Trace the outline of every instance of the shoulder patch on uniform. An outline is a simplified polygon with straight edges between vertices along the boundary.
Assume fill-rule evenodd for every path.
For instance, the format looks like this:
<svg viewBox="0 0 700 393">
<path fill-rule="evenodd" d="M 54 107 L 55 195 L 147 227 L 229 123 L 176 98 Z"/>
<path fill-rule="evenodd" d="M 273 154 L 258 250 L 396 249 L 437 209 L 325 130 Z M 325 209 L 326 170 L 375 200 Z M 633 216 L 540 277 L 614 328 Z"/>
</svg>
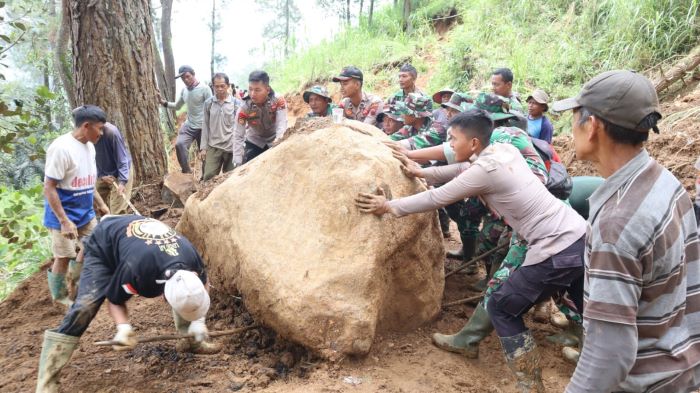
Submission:
<svg viewBox="0 0 700 393">
<path fill-rule="evenodd" d="M 284 109 L 286 108 L 286 99 L 285 101 L 284 97 L 276 97 L 274 102 L 272 104 L 272 108 L 273 110 Z"/>
</svg>

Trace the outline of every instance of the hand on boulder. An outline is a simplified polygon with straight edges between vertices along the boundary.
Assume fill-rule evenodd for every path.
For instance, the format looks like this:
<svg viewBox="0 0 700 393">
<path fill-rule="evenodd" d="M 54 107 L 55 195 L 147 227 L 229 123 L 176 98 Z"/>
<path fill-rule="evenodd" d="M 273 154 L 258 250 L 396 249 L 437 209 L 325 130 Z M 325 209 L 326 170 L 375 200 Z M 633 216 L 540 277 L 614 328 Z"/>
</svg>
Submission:
<svg viewBox="0 0 700 393">
<path fill-rule="evenodd" d="M 424 177 L 421 166 L 415 162 L 410 159 L 404 154 L 398 153 L 395 149 L 393 152 L 393 156 L 402 163 L 401 168 L 402 172 L 409 178 Z"/>
<path fill-rule="evenodd" d="M 396 152 L 403 155 L 408 155 L 406 154 L 410 151 L 408 149 L 399 143 L 395 141 L 383 141 L 383 142 L 387 147 L 391 148 L 393 152 Z"/>
<path fill-rule="evenodd" d="M 380 216 L 390 211 L 386 203 L 386 197 L 384 192 L 382 188 L 377 188 L 377 194 L 359 193 L 355 199 L 355 203 L 359 210 L 363 213 L 371 213 Z"/>
</svg>

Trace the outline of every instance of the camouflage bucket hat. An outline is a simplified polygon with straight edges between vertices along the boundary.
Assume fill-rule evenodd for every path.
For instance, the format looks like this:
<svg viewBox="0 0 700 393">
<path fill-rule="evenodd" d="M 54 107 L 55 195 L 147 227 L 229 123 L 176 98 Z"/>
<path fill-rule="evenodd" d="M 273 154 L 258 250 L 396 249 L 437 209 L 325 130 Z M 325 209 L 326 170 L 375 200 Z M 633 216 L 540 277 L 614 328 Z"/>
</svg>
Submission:
<svg viewBox="0 0 700 393">
<path fill-rule="evenodd" d="M 413 115 L 413 111 L 407 106 L 405 102 L 401 101 L 397 101 L 393 106 L 386 114 L 388 116 L 395 120 L 403 122 L 403 115 Z"/>
<path fill-rule="evenodd" d="M 472 109 L 481 109 L 488 112 L 493 121 L 496 121 L 513 118 L 518 116 L 517 114 L 510 111 L 510 105 L 504 97 L 489 93 L 479 93 L 473 104 L 466 108 L 465 110 Z"/>
<path fill-rule="evenodd" d="M 411 115 L 417 117 L 431 117 L 432 115 L 431 108 L 432 110 L 432 102 L 431 98 L 426 96 L 414 93 L 410 93 L 404 100 L 405 105 L 409 112 L 405 114 Z"/>
<path fill-rule="evenodd" d="M 464 110 L 465 104 L 467 104 L 473 100 L 471 96 L 465 93 L 460 93 L 456 92 L 452 94 L 449 102 L 440 105 L 444 108 L 451 108 L 457 111 L 461 112 Z"/>
<path fill-rule="evenodd" d="M 315 94 L 322 97 L 327 99 L 328 103 L 332 101 L 327 89 L 325 87 L 318 85 L 316 85 L 306 90 L 303 94 L 303 99 L 308 105 L 309 101 L 309 98 L 311 94 Z"/>
</svg>

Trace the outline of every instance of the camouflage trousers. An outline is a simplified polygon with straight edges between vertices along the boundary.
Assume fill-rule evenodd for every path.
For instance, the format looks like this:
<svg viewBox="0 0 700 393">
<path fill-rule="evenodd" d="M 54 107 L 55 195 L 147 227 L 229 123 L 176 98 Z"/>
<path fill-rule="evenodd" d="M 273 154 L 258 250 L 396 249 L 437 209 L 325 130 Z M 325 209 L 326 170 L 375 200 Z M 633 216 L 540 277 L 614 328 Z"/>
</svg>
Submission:
<svg viewBox="0 0 700 393">
<path fill-rule="evenodd" d="M 488 283 L 483 302 L 485 308 L 492 293 L 499 289 L 508 279 L 512 273 L 520 267 L 524 261 L 527 250 L 527 243 L 519 236 L 500 218 L 491 213 L 485 205 L 477 198 L 470 198 L 445 207 L 449 217 L 456 222 L 463 243 L 470 237 L 476 237 L 477 243 L 476 255 L 480 255 L 494 248 L 509 242 L 511 247 L 490 255 L 486 261 L 487 269 L 494 263 L 500 266 Z M 582 315 L 575 307 L 573 301 L 565 294 L 554 298 L 557 307 L 567 318 L 577 323 L 582 323 Z"/>
<path fill-rule="evenodd" d="M 503 220 L 492 214 L 484 204 L 477 198 L 470 198 L 445 207 L 445 210 L 450 218 L 456 222 L 463 245 L 469 238 L 476 238 L 477 249 L 475 251 L 475 255 L 480 255 L 496 247 L 500 244 L 505 244 L 503 238 L 508 241 L 510 234 L 510 229 Z M 505 250 L 492 254 L 485 262 L 488 268 L 493 263 L 499 264 L 506 254 Z"/>
</svg>

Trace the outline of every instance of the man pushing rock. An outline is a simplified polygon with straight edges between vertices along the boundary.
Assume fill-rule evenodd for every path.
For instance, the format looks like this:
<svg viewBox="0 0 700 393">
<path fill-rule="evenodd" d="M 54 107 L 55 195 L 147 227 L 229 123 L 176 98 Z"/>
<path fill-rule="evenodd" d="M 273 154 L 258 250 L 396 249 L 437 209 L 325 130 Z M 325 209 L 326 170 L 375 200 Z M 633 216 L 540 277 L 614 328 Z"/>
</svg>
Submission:
<svg viewBox="0 0 700 393">
<path fill-rule="evenodd" d="M 518 379 L 518 386 L 521 392 L 544 392 L 544 387 L 541 378 L 540 360 L 533 337 L 521 318 L 533 305 L 554 295 L 568 292 L 574 300 L 577 309 L 582 310 L 583 292 L 583 258 L 585 222 L 573 209 L 553 196 L 534 173 L 516 147 L 507 143 L 489 143 L 494 125 L 489 113 L 480 109 L 471 109 L 454 117 L 450 123 L 451 146 L 455 153 L 457 164 L 424 168 L 404 157 L 402 169 L 408 177 L 423 177 L 431 184 L 448 182 L 443 186 L 414 195 L 387 201 L 386 196 L 362 193 L 357 196 L 356 203 L 360 211 L 380 216 L 389 213 L 397 217 L 433 210 L 470 197 L 479 197 L 491 211 L 509 223 L 515 232 L 527 242 L 528 247 L 523 266 L 513 272 L 507 281 L 484 300 L 492 323 L 499 336 L 508 364 Z M 473 157 L 477 157 L 472 163 L 466 162 Z"/>
<path fill-rule="evenodd" d="M 177 350 L 202 354 L 213 354 L 220 350 L 219 346 L 205 341 L 208 333 L 205 323 L 205 317 L 210 303 L 206 271 L 198 252 L 188 240 L 160 221 L 136 215 L 121 216 L 105 216 L 86 242 L 84 263 L 76 300 L 58 328 L 45 331 L 38 373 L 36 393 L 58 392 L 59 372 L 67 363 L 78 344 L 79 339 L 96 315 L 102 303 L 107 299 L 109 312 L 116 325 L 117 332 L 112 341 L 120 343 L 112 348 L 116 350 L 130 350 L 137 344 L 136 336 L 128 319 L 126 302 L 134 295 L 152 298 L 164 294 L 166 300 L 171 306 L 177 331 L 182 334 L 194 334 L 194 339 L 182 339 L 177 345 Z"/>
</svg>

